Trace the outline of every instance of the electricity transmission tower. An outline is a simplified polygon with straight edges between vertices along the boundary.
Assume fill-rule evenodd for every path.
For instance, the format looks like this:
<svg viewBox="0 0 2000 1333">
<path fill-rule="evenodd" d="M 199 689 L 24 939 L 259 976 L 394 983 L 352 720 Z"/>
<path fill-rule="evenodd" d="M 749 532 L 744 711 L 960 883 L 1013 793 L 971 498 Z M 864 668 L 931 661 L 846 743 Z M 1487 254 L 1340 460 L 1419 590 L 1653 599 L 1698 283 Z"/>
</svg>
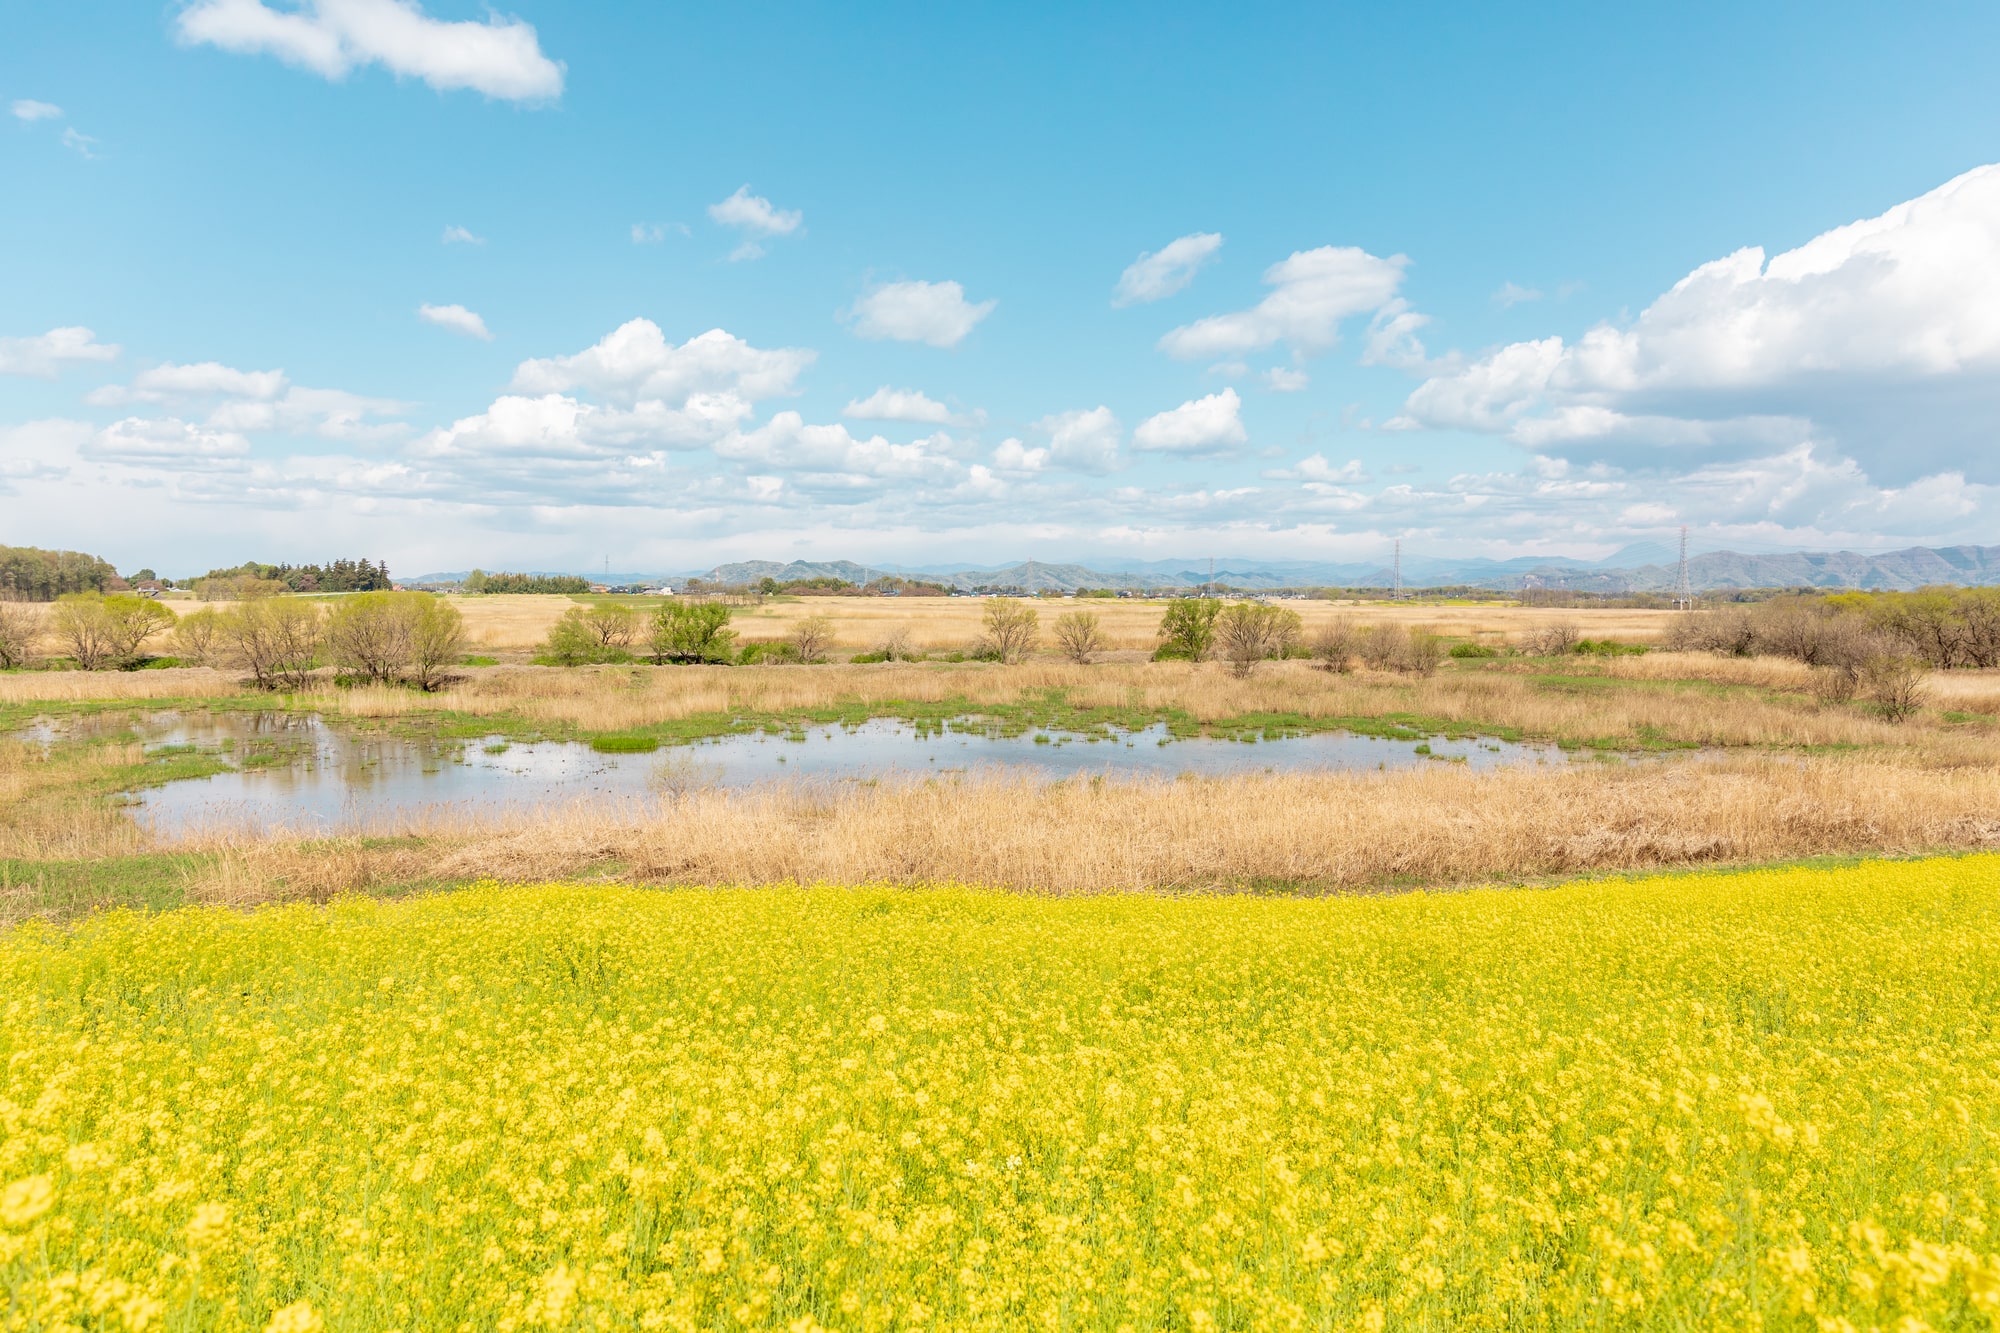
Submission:
<svg viewBox="0 0 2000 1333">
<path fill-rule="evenodd" d="M 1680 549 L 1676 583 L 1673 595 L 1673 604 L 1676 610 L 1685 611 L 1692 610 L 1694 603 L 1688 565 L 1688 527 L 1684 524 L 1680 530 Z"/>
<path fill-rule="evenodd" d="M 1403 585 L 1401 571 L 1401 540 L 1397 537 L 1394 544 L 1393 573 L 1393 587 L 1392 600 L 1399 601 L 1403 599 Z"/>
</svg>

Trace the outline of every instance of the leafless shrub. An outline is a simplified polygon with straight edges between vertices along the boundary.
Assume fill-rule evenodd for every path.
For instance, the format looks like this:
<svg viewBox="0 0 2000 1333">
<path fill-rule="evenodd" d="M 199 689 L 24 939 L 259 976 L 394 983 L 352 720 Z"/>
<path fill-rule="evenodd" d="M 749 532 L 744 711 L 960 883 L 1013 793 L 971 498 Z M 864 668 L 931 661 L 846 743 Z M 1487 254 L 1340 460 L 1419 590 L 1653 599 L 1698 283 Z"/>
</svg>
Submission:
<svg viewBox="0 0 2000 1333">
<path fill-rule="evenodd" d="M 303 688 L 317 663 L 324 636 L 324 622 L 316 604 L 289 597 L 271 597 L 240 603 L 221 617 L 220 632 L 225 658 L 240 669 L 249 671 L 260 688 Z"/>
<path fill-rule="evenodd" d="M 925 655 L 917 649 L 907 628 L 896 627 L 877 645 L 875 651 L 888 661 L 918 661 Z"/>
<path fill-rule="evenodd" d="M 1344 674 L 1351 670 L 1353 657 L 1356 650 L 1356 631 L 1350 619 L 1342 616 L 1322 625 L 1313 635 L 1310 641 L 1312 656 L 1323 670 Z"/>
<path fill-rule="evenodd" d="M 1391 664 L 1394 669 L 1403 673 L 1426 677 L 1433 675 L 1446 656 L 1448 650 L 1444 639 L 1427 627 L 1414 627 L 1406 637 L 1398 656 Z"/>
<path fill-rule="evenodd" d="M 1093 612 L 1077 610 L 1063 614 L 1055 621 L 1054 632 L 1058 646 L 1068 659 L 1079 664 L 1088 663 L 1095 654 L 1103 649 L 1104 638 L 1100 628 L 1100 618 Z"/>
<path fill-rule="evenodd" d="M 1758 626 L 1748 610 L 1741 606 L 1689 613 L 1677 616 L 1664 637 L 1664 646 L 1673 651 L 1707 651 L 1735 657 L 1751 657 L 1757 655 L 1761 645 Z"/>
<path fill-rule="evenodd" d="M 0 599 L 0 669 L 10 669 L 25 666 L 31 660 L 34 644 L 40 629 L 40 615 L 28 603 Z"/>
<path fill-rule="evenodd" d="M 1363 662 L 1372 669 L 1387 670 L 1401 657 L 1409 635 L 1408 628 L 1396 622 L 1385 622 L 1366 627 L 1356 636 L 1356 649 Z"/>
<path fill-rule="evenodd" d="M 1523 640 L 1525 646 L 1530 655 L 1541 657 L 1565 656 L 1573 652 L 1583 636 L 1575 623 L 1564 621 L 1539 625 L 1528 631 Z"/>
<path fill-rule="evenodd" d="M 1922 707 L 1929 668 L 1921 658 L 1909 654 L 1885 653 L 1870 659 L 1863 672 L 1869 697 L 1877 706 L 1886 721 L 1901 724 Z"/>
<path fill-rule="evenodd" d="M 1247 676 L 1257 662 L 1282 655 L 1289 645 L 1296 642 L 1303 628 L 1297 613 L 1286 608 L 1247 603 L 1226 606 L 1215 620 L 1215 640 L 1233 673 L 1239 677 Z"/>
<path fill-rule="evenodd" d="M 1845 704 L 1851 702 L 1858 692 L 1861 682 L 1861 668 L 1857 665 L 1827 665 L 1814 668 L 1810 688 L 1815 700 L 1825 706 Z"/>
<path fill-rule="evenodd" d="M 834 641 L 834 622 L 830 617 L 820 614 L 808 617 L 794 625 L 791 636 L 791 644 L 800 662 L 806 664 L 823 663 Z"/>
</svg>

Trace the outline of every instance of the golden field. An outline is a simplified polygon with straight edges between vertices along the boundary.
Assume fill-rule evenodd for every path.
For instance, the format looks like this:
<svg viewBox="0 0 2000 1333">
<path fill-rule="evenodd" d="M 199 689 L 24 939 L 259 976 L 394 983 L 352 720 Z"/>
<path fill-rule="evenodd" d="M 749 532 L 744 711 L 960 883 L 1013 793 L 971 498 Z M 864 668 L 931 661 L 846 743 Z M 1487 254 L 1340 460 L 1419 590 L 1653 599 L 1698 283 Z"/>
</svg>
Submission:
<svg viewBox="0 0 2000 1333">
<path fill-rule="evenodd" d="M 834 622 L 836 650 L 845 653 L 872 651 L 899 633 L 920 651 L 941 652 L 965 648 L 980 636 L 984 601 L 969 597 L 804 597 L 775 599 L 739 609 L 731 624 L 744 640 L 783 639 L 805 617 L 824 614 Z M 1436 627 L 1438 632 L 1498 643 L 1555 620 L 1573 621 L 1590 637 L 1650 642 L 1671 622 L 1672 612 L 1612 609 L 1556 611 L 1499 603 L 1437 605 L 1289 600 L 1281 604 L 1300 613 L 1308 630 L 1341 615 L 1363 625 L 1391 619 Z M 447 598 L 463 612 L 472 642 L 483 651 L 514 654 L 531 653 L 559 617 L 577 601 L 561 596 L 513 594 Z M 1080 609 L 1098 614 L 1109 646 L 1115 651 L 1150 651 L 1157 646 L 1157 627 L 1166 605 L 1163 600 L 1031 598 L 1040 615 L 1045 637 L 1059 614 Z M 657 599 L 617 598 L 635 606 L 650 605 Z"/>
<path fill-rule="evenodd" d="M 6 1329 L 412 1330 L 417 1329 L 1935 1329 L 1987 1327 L 2000 1311 L 2000 1060 L 1992 979 L 2000 973 L 2000 858 L 1972 858 L 1365 899 L 1115 896 L 1057 899 L 959 890 L 482 888 L 407 902 L 101 916 L 69 928 L 21 926 L 0 941 L 0 1272 Z"/>
<path fill-rule="evenodd" d="M 781 597 L 738 608 L 731 624 L 744 641 L 787 639 L 800 619 L 826 615 L 834 624 L 834 652 L 844 655 L 872 651 L 899 637 L 918 651 L 939 653 L 965 649 L 981 636 L 984 600 L 970 597 Z M 1339 602 L 1289 599 L 1280 604 L 1300 613 L 1308 631 L 1339 616 L 1363 625 L 1392 620 L 1431 627 L 1441 633 L 1496 645 L 1516 641 L 1537 627 L 1555 621 L 1575 623 L 1588 637 L 1650 643 L 1671 623 L 1672 612 L 1624 609 L 1549 610 L 1504 603 Z M 609 600 L 646 612 L 660 599 L 641 597 L 570 597 L 535 593 L 443 597 L 463 614 L 471 651 L 523 662 L 540 647 L 550 628 L 573 606 Z M 1046 652 L 1055 618 L 1078 608 L 1099 615 L 1108 650 L 1115 654 L 1149 653 L 1158 645 L 1157 628 L 1167 603 L 1161 599 L 1029 598 L 1039 612 Z M 168 599 L 178 615 L 206 607 L 226 612 L 234 603 Z M 37 645 L 42 653 L 60 653 L 62 646 L 45 633 Z M 166 652 L 163 639 L 153 650 Z"/>
</svg>

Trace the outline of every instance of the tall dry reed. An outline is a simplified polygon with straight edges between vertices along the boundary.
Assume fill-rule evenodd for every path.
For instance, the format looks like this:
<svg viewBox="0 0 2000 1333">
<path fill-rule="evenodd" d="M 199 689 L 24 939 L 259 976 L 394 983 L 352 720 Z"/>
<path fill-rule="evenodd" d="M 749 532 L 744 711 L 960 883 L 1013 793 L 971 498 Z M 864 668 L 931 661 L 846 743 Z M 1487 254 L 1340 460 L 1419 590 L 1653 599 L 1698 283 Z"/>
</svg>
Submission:
<svg viewBox="0 0 2000 1333">
<path fill-rule="evenodd" d="M 1285 884 L 1321 891 L 1459 883 L 1851 853 L 1910 853 L 2000 846 L 2000 772 L 1988 768 L 1924 769 L 1865 759 L 1744 759 L 1475 773 L 1452 767 L 1360 775 L 1325 774 L 1167 781 L 1069 781 L 1050 785 L 1001 774 L 943 780 L 687 791 L 652 802 L 572 805 L 527 816 L 441 810 L 312 840 L 212 832 L 185 840 L 178 849 L 214 854 L 200 893 L 224 901 L 323 896 L 400 882 L 485 878 L 526 881 L 600 873 L 652 882 L 971 883 L 1033 891 L 1190 890 Z"/>
</svg>

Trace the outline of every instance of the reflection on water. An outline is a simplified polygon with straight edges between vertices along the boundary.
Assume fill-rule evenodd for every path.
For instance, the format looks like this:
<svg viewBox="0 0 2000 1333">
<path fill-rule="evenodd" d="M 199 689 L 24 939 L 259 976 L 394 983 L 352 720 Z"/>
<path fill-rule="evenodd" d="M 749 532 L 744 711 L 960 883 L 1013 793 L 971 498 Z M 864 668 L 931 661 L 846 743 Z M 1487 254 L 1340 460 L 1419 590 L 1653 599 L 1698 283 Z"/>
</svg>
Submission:
<svg viewBox="0 0 2000 1333">
<path fill-rule="evenodd" d="M 1010 738 L 958 732 L 929 733 L 892 719 L 778 735 L 736 735 L 644 753 L 606 754 L 576 742 L 449 741 L 337 729 L 311 715 L 277 713 L 155 714 L 134 724 L 147 747 L 190 746 L 224 755 L 235 771 L 150 789 L 133 797 L 138 820 L 163 832 L 214 824 L 321 828 L 365 822 L 419 807 L 453 803 L 523 808 L 590 797 L 625 797 L 798 778 L 856 780 L 1001 767 L 1053 780 L 1078 775 L 1161 776 L 1408 768 L 1453 761 L 1475 769 L 1567 762 L 1556 747 L 1475 739 L 1416 742 L 1326 733 L 1245 742 L 1218 738 L 1171 740 L 1162 725 L 1108 739 L 1036 731 Z"/>
</svg>

